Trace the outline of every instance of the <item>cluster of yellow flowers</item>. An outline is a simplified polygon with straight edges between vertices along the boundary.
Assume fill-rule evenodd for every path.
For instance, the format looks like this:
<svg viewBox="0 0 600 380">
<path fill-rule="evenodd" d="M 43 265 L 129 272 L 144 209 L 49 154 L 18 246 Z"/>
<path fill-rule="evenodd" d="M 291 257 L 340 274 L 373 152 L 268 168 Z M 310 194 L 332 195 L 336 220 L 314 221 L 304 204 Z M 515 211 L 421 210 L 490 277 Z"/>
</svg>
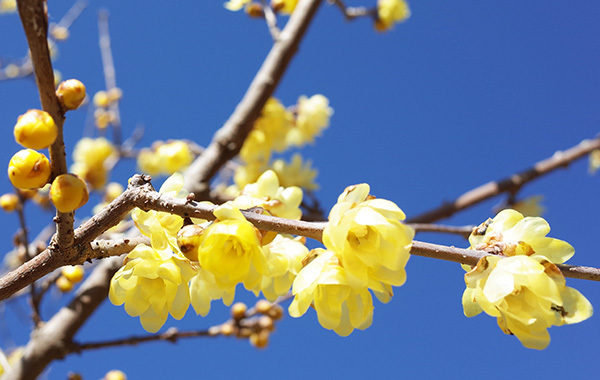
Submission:
<svg viewBox="0 0 600 380">
<path fill-rule="evenodd" d="M 56 281 L 56 285 L 59 290 L 63 292 L 67 292 L 73 289 L 74 285 L 80 282 L 83 278 L 85 273 L 83 267 L 79 265 L 74 266 L 66 266 L 61 269 L 61 274 Z"/>
<path fill-rule="evenodd" d="M 311 97 L 301 96 L 295 106 L 287 109 L 275 98 L 269 99 L 265 105 L 260 116 L 256 121 L 240 152 L 242 163 L 236 170 L 234 176 L 235 187 L 234 192 L 250 183 L 255 182 L 262 173 L 269 169 L 274 170 L 280 177 L 280 181 L 287 186 L 296 186 L 311 190 L 318 187 L 314 181 L 317 171 L 312 169 L 310 160 L 305 162 L 300 154 L 296 153 L 289 164 L 280 159 L 271 162 L 273 152 L 281 152 L 292 147 L 301 147 L 308 143 L 313 143 L 315 138 L 321 134 L 323 129 L 327 128 L 333 111 L 329 106 L 329 101 L 325 96 L 318 94 Z"/>
<path fill-rule="evenodd" d="M 289 308 L 290 316 L 297 317 L 303 315 L 312 304 L 315 308 L 320 324 L 327 329 L 332 329 L 341 336 L 348 336 L 355 328 L 364 329 L 372 325 L 373 305 L 370 289 L 381 302 L 388 302 L 393 295 L 392 286 L 401 286 L 406 280 L 405 266 L 408 260 L 414 234 L 414 230 L 399 222 L 406 217 L 401 209 L 391 201 L 375 198 L 369 195 L 370 188 L 366 183 L 348 187 L 339 197 L 338 201 L 329 214 L 329 220 L 323 232 L 323 241 L 327 249 L 314 249 L 305 261 L 306 265 L 300 272 L 294 281 L 292 291 L 295 297 Z"/>
<path fill-rule="evenodd" d="M 14 128 L 14 136 L 16 141 L 26 148 L 18 152 L 11 158 L 8 169 L 9 178 L 15 187 L 21 189 L 38 189 L 44 187 L 51 179 L 52 170 L 50 162 L 45 155 L 35 150 L 46 149 L 54 143 L 58 135 L 59 131 L 57 126 L 51 115 L 44 111 L 33 109 L 20 116 Z M 88 201 L 88 191 L 84 182 L 77 176 L 73 174 L 62 174 L 54 177 L 50 191 L 50 198 L 58 211 L 65 213 L 70 212 L 80 207 Z M 71 79 L 61 83 L 56 92 L 59 101 L 64 110 L 72 110 L 77 108 L 85 98 L 85 87 L 79 80 Z"/>
<path fill-rule="evenodd" d="M 124 265 L 111 280 L 110 301 L 117 305 L 124 304 L 128 314 L 140 317 L 143 328 L 155 333 L 165 322 L 169 313 L 175 318 L 182 318 L 190 303 L 198 315 L 207 315 L 213 300 L 222 299 L 227 306 L 233 302 L 238 283 L 257 295 L 261 293 L 271 302 L 293 290 L 295 297 L 289 309 L 291 316 L 300 317 L 312 303 L 323 326 L 345 336 L 355 328 L 363 329 L 371 325 L 373 308 L 370 290 L 384 303 L 391 299 L 393 286 L 401 286 L 407 277 L 404 270 L 415 231 L 399 222 L 405 215 L 393 202 L 369 196 L 369 187 L 365 184 L 348 187 L 332 210 L 322 238 L 327 249 L 318 249 L 308 252 L 303 239 L 259 230 L 245 218 L 240 209 L 296 220 L 301 218 L 302 190 L 297 187 L 281 187 L 274 171 L 267 171 L 254 183 L 247 185 L 236 198 L 214 209 L 215 221 L 196 220 L 185 226 L 182 217 L 161 212 L 134 210 L 132 217 L 140 231 L 151 238 L 151 246 L 140 244 L 127 257 Z M 160 193 L 177 198 L 184 198 L 188 194 L 183 188 L 183 176 L 174 173 L 161 187 Z"/>
<path fill-rule="evenodd" d="M 159 141 L 153 144 L 152 149 L 142 149 L 138 155 L 137 160 L 138 167 L 145 173 L 152 175 L 170 175 L 176 172 L 181 171 L 188 167 L 192 162 L 194 158 L 189 146 L 185 141 L 179 140 L 171 140 L 166 142 Z"/>
<path fill-rule="evenodd" d="M 0 14 L 5 13 L 9 13 L 16 12 L 17 6 L 16 0 L 0 0 Z"/>
<path fill-rule="evenodd" d="M 103 137 L 97 138 L 83 138 L 79 140 L 75 146 L 73 153 L 73 158 L 74 162 L 70 170 L 85 180 L 89 185 L 92 190 L 96 190 L 100 189 L 106 184 L 112 164 L 116 158 L 116 150 L 112 143 Z"/>
<path fill-rule="evenodd" d="M 95 125 L 102 130 L 115 123 L 117 119 L 117 117 L 114 111 L 109 109 L 112 105 L 118 103 L 122 97 L 122 90 L 118 86 L 107 91 L 97 91 L 93 98 L 93 103 L 96 108 L 94 115 Z"/>
<path fill-rule="evenodd" d="M 205 315 L 210 311 L 210 302 L 221 298 L 226 305 L 230 305 L 234 299 L 236 287 L 239 283 L 257 294 L 262 291 L 268 299 L 273 300 L 289 291 L 294 276 L 287 275 L 299 271 L 299 261 L 309 252 L 298 239 L 260 231 L 245 219 L 239 208 L 251 207 L 272 215 L 300 218 L 299 206 L 302 198 L 302 191 L 298 188 L 281 188 L 274 173 L 268 171 L 254 184 L 247 186 L 239 197 L 233 201 L 217 207 L 214 212 L 217 219 L 210 223 L 203 220 L 193 220 L 196 224 L 184 226 L 182 217 L 161 212 L 134 210 L 132 217 L 140 231 L 151 238 L 151 246 L 139 245 L 126 258 L 124 267 L 120 269 L 111 281 L 110 300 L 117 305 L 125 304 L 125 310 L 132 316 L 139 316 L 143 327 L 148 331 L 155 332 L 164 324 L 169 313 L 175 318 L 182 318 L 190 304 L 198 314 Z M 177 198 L 184 198 L 189 194 L 183 188 L 183 176 L 177 172 L 167 180 L 160 189 L 160 193 Z"/>
<path fill-rule="evenodd" d="M 580 292 L 565 285 L 565 278 L 555 264 L 562 264 L 575 254 L 573 247 L 562 240 L 546 237 L 550 229 L 548 223 L 540 217 L 526 217 L 514 210 L 503 210 L 494 218 L 475 228 L 469 239 L 472 249 L 484 250 L 492 254 L 481 259 L 474 268 L 466 267 L 465 280 L 467 287 L 463 295 L 464 314 L 469 318 L 484 311 L 488 314 L 497 318 L 498 326 L 507 334 L 515 335 L 526 348 L 545 349 L 551 340 L 547 330 L 549 326 L 577 323 L 590 317 L 593 311 L 590 303 Z"/>
</svg>

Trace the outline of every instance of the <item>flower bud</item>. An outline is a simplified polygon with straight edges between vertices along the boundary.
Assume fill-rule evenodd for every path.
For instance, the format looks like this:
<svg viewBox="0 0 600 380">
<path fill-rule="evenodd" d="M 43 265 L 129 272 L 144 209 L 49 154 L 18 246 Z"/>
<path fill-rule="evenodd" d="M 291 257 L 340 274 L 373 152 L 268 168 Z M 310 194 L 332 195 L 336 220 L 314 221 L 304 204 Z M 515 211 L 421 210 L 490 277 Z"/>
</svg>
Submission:
<svg viewBox="0 0 600 380">
<path fill-rule="evenodd" d="M 250 3 L 252 4 L 248 4 L 245 8 L 245 12 L 251 17 L 256 18 L 260 18 L 264 17 L 264 14 L 263 9 L 261 4 L 255 3 Z"/>
<path fill-rule="evenodd" d="M 19 198 L 16 194 L 12 193 L 7 193 L 0 196 L 0 206 L 3 210 L 7 212 L 11 212 L 15 210 L 19 207 L 20 202 Z"/>
<path fill-rule="evenodd" d="M 108 95 L 106 91 L 99 91 L 94 95 L 93 100 L 94 105 L 98 108 L 107 108 L 109 104 L 109 99 Z"/>
<path fill-rule="evenodd" d="M 255 306 L 257 312 L 261 314 L 267 314 L 270 309 L 271 309 L 272 305 L 272 303 L 266 300 L 262 299 L 260 300 L 258 300 Z"/>
<path fill-rule="evenodd" d="M 41 110 L 33 109 L 20 116 L 14 128 L 14 136 L 16 141 L 24 147 L 32 149 L 43 149 L 53 144 L 56 139 L 58 133 L 58 129 L 52 117 L 46 112 Z"/>
<path fill-rule="evenodd" d="M 103 380 L 127 380 L 127 377 L 125 373 L 119 370 L 111 370 L 105 375 Z"/>
<path fill-rule="evenodd" d="M 73 110 L 77 109 L 86 97 L 86 89 L 83 83 L 76 79 L 71 79 L 61 82 L 56 92 L 57 97 L 66 110 Z"/>
<path fill-rule="evenodd" d="M 187 258 L 192 261 L 198 261 L 198 249 L 200 245 L 201 235 L 204 230 L 204 228 L 198 225 L 192 224 L 183 227 L 179 231 L 177 235 L 177 242 L 180 249 L 183 254 Z"/>
<path fill-rule="evenodd" d="M 14 186 L 21 189 L 39 188 L 44 186 L 47 182 L 51 174 L 51 168 L 49 160 L 42 154 L 32 149 L 23 149 L 15 154 L 10 160 L 8 170 L 9 179 Z"/>
<path fill-rule="evenodd" d="M 269 340 L 269 334 L 268 330 L 261 330 L 260 332 L 252 334 L 249 339 L 252 346 L 256 347 L 254 348 L 262 349 L 267 347 Z"/>
<path fill-rule="evenodd" d="M 58 211 L 63 213 L 67 213 L 79 208 L 87 202 L 89 197 L 87 186 L 84 181 L 74 174 L 62 174 L 55 178 L 50 189 L 50 197 L 52 202 Z"/>
<path fill-rule="evenodd" d="M 233 319 L 238 321 L 246 317 L 247 306 L 244 303 L 240 302 L 236 302 L 238 303 L 233 304 L 231 308 L 231 314 Z"/>
<path fill-rule="evenodd" d="M 56 281 L 56 285 L 59 290 L 64 293 L 68 292 L 72 289 L 74 284 L 65 277 L 61 275 Z"/>
<path fill-rule="evenodd" d="M 76 266 L 67 266 L 63 267 L 61 272 L 62 276 L 66 277 L 69 281 L 73 283 L 77 283 L 81 281 L 83 279 L 84 275 L 84 270 L 82 266 L 78 265 Z"/>
</svg>

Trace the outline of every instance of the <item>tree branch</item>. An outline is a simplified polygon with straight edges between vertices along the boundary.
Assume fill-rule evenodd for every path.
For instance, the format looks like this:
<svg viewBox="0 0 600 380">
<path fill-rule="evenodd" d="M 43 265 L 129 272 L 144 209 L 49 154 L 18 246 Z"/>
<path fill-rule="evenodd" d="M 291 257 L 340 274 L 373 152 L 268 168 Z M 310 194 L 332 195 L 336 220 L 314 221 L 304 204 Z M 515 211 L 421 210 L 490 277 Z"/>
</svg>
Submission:
<svg viewBox="0 0 600 380">
<path fill-rule="evenodd" d="M 407 223 L 430 223 L 450 216 L 457 212 L 465 209 L 502 193 L 507 192 L 516 192 L 525 184 L 562 167 L 566 167 L 572 162 L 588 154 L 592 151 L 600 148 L 600 136 L 590 140 L 583 140 L 579 144 L 564 151 L 558 151 L 548 158 L 538 162 L 529 169 L 500 180 L 489 182 L 465 193 L 454 200 L 443 204 L 437 208 L 414 217 L 407 219 Z"/>
<path fill-rule="evenodd" d="M 43 110 L 51 115 L 58 129 L 57 137 L 54 143 L 49 147 L 50 157 L 52 164 L 52 178 L 67 172 L 66 156 L 63 136 L 64 112 L 55 93 L 54 74 L 47 40 L 48 36 L 48 20 L 45 0 L 18 0 L 18 9 L 27 39 Z M 62 248 L 69 248 L 73 243 L 73 213 L 63 213 L 57 212 L 56 222 L 57 226 L 57 243 Z"/>
<path fill-rule="evenodd" d="M 2 380 L 31 379 L 36 379 L 51 361 L 64 357 L 68 352 L 67 344 L 72 341 L 73 337 L 89 317 L 107 296 L 110 280 L 122 264 L 122 258 L 114 257 L 109 259 L 103 260 L 78 290 L 74 299 L 53 316 L 46 324 L 33 332 L 32 337 L 25 348 L 22 358 L 14 364 L 4 376 Z"/>
<path fill-rule="evenodd" d="M 197 158 L 187 170 L 186 178 L 190 191 L 195 193 L 199 199 L 208 199 L 209 193 L 209 181 L 226 162 L 238 154 L 246 137 L 253 127 L 254 121 L 258 118 L 265 103 L 273 93 L 289 64 L 322 0 L 300 0 L 294 11 L 250 85 L 243 98 L 227 121 L 215 134 L 212 141 L 201 156 Z"/>
</svg>

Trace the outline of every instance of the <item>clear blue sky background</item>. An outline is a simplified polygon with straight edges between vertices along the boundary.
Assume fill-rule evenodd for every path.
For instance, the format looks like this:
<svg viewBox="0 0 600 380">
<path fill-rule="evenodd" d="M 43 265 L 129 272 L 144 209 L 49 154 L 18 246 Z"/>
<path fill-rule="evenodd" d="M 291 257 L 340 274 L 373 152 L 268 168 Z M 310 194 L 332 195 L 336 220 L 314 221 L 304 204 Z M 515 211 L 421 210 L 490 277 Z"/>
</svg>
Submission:
<svg viewBox="0 0 600 380">
<path fill-rule="evenodd" d="M 412 18 L 387 34 L 375 33 L 369 20 L 345 22 L 336 8 L 323 5 L 275 95 L 289 106 L 301 95 L 325 94 L 335 110 L 331 125 L 316 145 L 303 150 L 319 169 L 320 199 L 327 210 L 347 185 L 367 181 L 376 196 L 393 200 L 410 216 L 429 209 L 487 181 L 510 175 L 600 132 L 600 4 L 596 1 L 495 1 L 412 1 Z M 226 338 L 185 340 L 177 344 L 159 343 L 86 352 L 53 364 L 48 379 L 64 379 L 68 371 L 80 371 L 86 379 L 97 379 L 112 368 L 124 369 L 131 379 L 155 378 L 294 379 L 375 378 L 593 378 L 597 374 L 600 334 L 599 316 L 577 325 L 551 328 L 552 344 L 542 352 L 524 349 L 516 338 L 502 334 L 493 317 L 482 315 L 469 319 L 463 316 L 461 297 L 464 288 L 463 271 L 458 264 L 413 256 L 407 266 L 408 280 L 388 305 L 376 304 L 373 326 L 343 339 L 320 326 L 312 309 L 301 320 L 285 316 L 266 351 L 254 350 L 246 341 Z M 55 64 L 65 77 L 82 79 L 91 94 L 104 88 L 97 34 L 97 9 L 108 7 L 118 84 L 124 93 L 121 111 L 126 136 L 140 122 L 147 127 L 141 146 L 149 146 L 155 139 L 188 138 L 205 145 L 234 109 L 271 45 L 265 23 L 224 9 L 221 1 L 153 2 L 94 1 L 72 27 L 70 40 L 60 45 L 60 56 Z M 598 191 L 600 176 L 589 177 L 586 159 L 524 188 L 521 195 L 543 194 L 552 236 L 569 241 L 577 250 L 570 263 L 600 267 L 597 238 L 600 233 Z M 19 148 L 11 136 L 16 116 L 40 105 L 33 80 L 0 82 L 0 162 L 6 163 Z M 145 333 L 137 319 L 127 316 L 123 309 L 105 302 L 76 337 L 83 342 Z M 22 299 L 0 307 L 0 345 L 24 344 L 28 336 L 27 300 Z M 27 50 L 17 15 L 0 17 L 0 57 L 20 57 Z M 164 328 L 199 329 L 225 321 L 229 310 L 216 301 L 208 318 L 196 317 L 191 309 L 182 321 L 168 320 Z M 501 197 L 445 221 L 457 225 L 479 223 L 492 215 Z M 83 136 L 87 115 L 85 109 L 69 114 L 65 127 L 70 152 L 75 141 Z M 568 279 L 567 284 L 580 290 L 600 312 L 600 283 Z M 9 251 L 17 216 L 0 214 L 4 229 L 0 252 Z M 26 212 L 34 235 L 52 219 L 30 207 Z M 467 247 L 466 240 L 437 235 L 418 235 L 416 239 Z M 65 298 L 52 291 L 43 306 L 44 316 L 51 315 Z M 122 183 L 136 171 L 132 162 L 121 163 L 112 178 Z M 49 2 L 50 14 L 57 22 L 71 3 Z M 348 1 L 349 5 L 375 4 L 375 0 Z M 9 181 L 0 182 L 0 192 L 11 191 Z M 89 216 L 89 207 L 76 215 Z"/>
</svg>

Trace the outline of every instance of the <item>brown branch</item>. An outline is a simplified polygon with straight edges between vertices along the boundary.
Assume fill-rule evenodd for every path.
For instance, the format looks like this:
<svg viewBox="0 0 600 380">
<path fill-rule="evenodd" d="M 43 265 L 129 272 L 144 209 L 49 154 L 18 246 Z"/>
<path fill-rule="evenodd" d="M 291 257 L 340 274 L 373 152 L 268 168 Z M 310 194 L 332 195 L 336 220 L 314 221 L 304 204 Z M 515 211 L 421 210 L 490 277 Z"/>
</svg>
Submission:
<svg viewBox="0 0 600 380">
<path fill-rule="evenodd" d="M 72 301 L 58 312 L 45 324 L 34 332 L 24 351 L 23 356 L 20 361 L 16 362 L 4 376 L 2 380 L 29 379 L 35 379 L 45 369 L 48 364 L 54 360 L 62 358 L 68 353 L 68 345 L 84 323 L 107 296 L 110 279 L 123 263 L 119 257 L 114 257 L 102 261 L 94 271 L 80 287 Z"/>
<path fill-rule="evenodd" d="M 157 334 L 150 334 L 139 336 L 134 336 L 118 339 L 95 342 L 81 343 L 72 342 L 69 346 L 69 352 L 80 352 L 86 350 L 90 350 L 111 347 L 130 345 L 134 346 L 143 343 L 155 341 L 168 341 L 175 344 L 179 339 L 197 337 L 215 337 L 220 335 L 220 330 L 212 329 L 185 331 L 180 331 L 173 327 L 163 333 Z"/>
<path fill-rule="evenodd" d="M 194 161 L 187 171 L 186 175 L 191 191 L 195 193 L 199 199 L 207 199 L 209 195 L 209 181 L 226 162 L 238 154 L 246 137 L 252 128 L 255 120 L 258 118 L 265 103 L 273 93 L 297 49 L 322 0 L 300 0 L 294 11 L 250 85 L 243 98 L 227 121 L 215 134 L 212 141 L 203 154 Z"/>
<path fill-rule="evenodd" d="M 467 238 L 469 237 L 472 231 L 474 226 L 471 225 L 467 226 L 453 226 L 436 224 L 422 223 L 408 223 L 408 225 L 415 230 L 415 232 L 432 232 L 453 234 L 457 234 Z"/>
<path fill-rule="evenodd" d="M 48 36 L 48 20 L 45 0 L 17 0 L 19 13 L 27 39 L 43 110 L 49 113 L 53 118 L 58 129 L 58 134 L 56 140 L 49 148 L 53 177 L 67 173 L 66 155 L 63 137 L 64 112 L 55 93 L 54 74 L 47 40 Z M 72 247 L 73 241 L 73 213 L 57 213 L 56 221 L 57 227 L 57 243 L 62 248 Z"/>
<path fill-rule="evenodd" d="M 489 182 L 465 193 L 454 200 L 443 204 L 437 208 L 414 217 L 407 219 L 407 223 L 430 223 L 450 216 L 457 212 L 477 204 L 483 201 L 505 192 L 516 192 L 525 184 L 562 167 L 566 167 L 571 163 L 576 160 L 587 155 L 592 151 L 600 148 L 600 136 L 590 140 L 583 140 L 579 144 L 564 151 L 558 151 L 548 158 L 538 162 L 528 169 L 501 180 Z"/>
</svg>

